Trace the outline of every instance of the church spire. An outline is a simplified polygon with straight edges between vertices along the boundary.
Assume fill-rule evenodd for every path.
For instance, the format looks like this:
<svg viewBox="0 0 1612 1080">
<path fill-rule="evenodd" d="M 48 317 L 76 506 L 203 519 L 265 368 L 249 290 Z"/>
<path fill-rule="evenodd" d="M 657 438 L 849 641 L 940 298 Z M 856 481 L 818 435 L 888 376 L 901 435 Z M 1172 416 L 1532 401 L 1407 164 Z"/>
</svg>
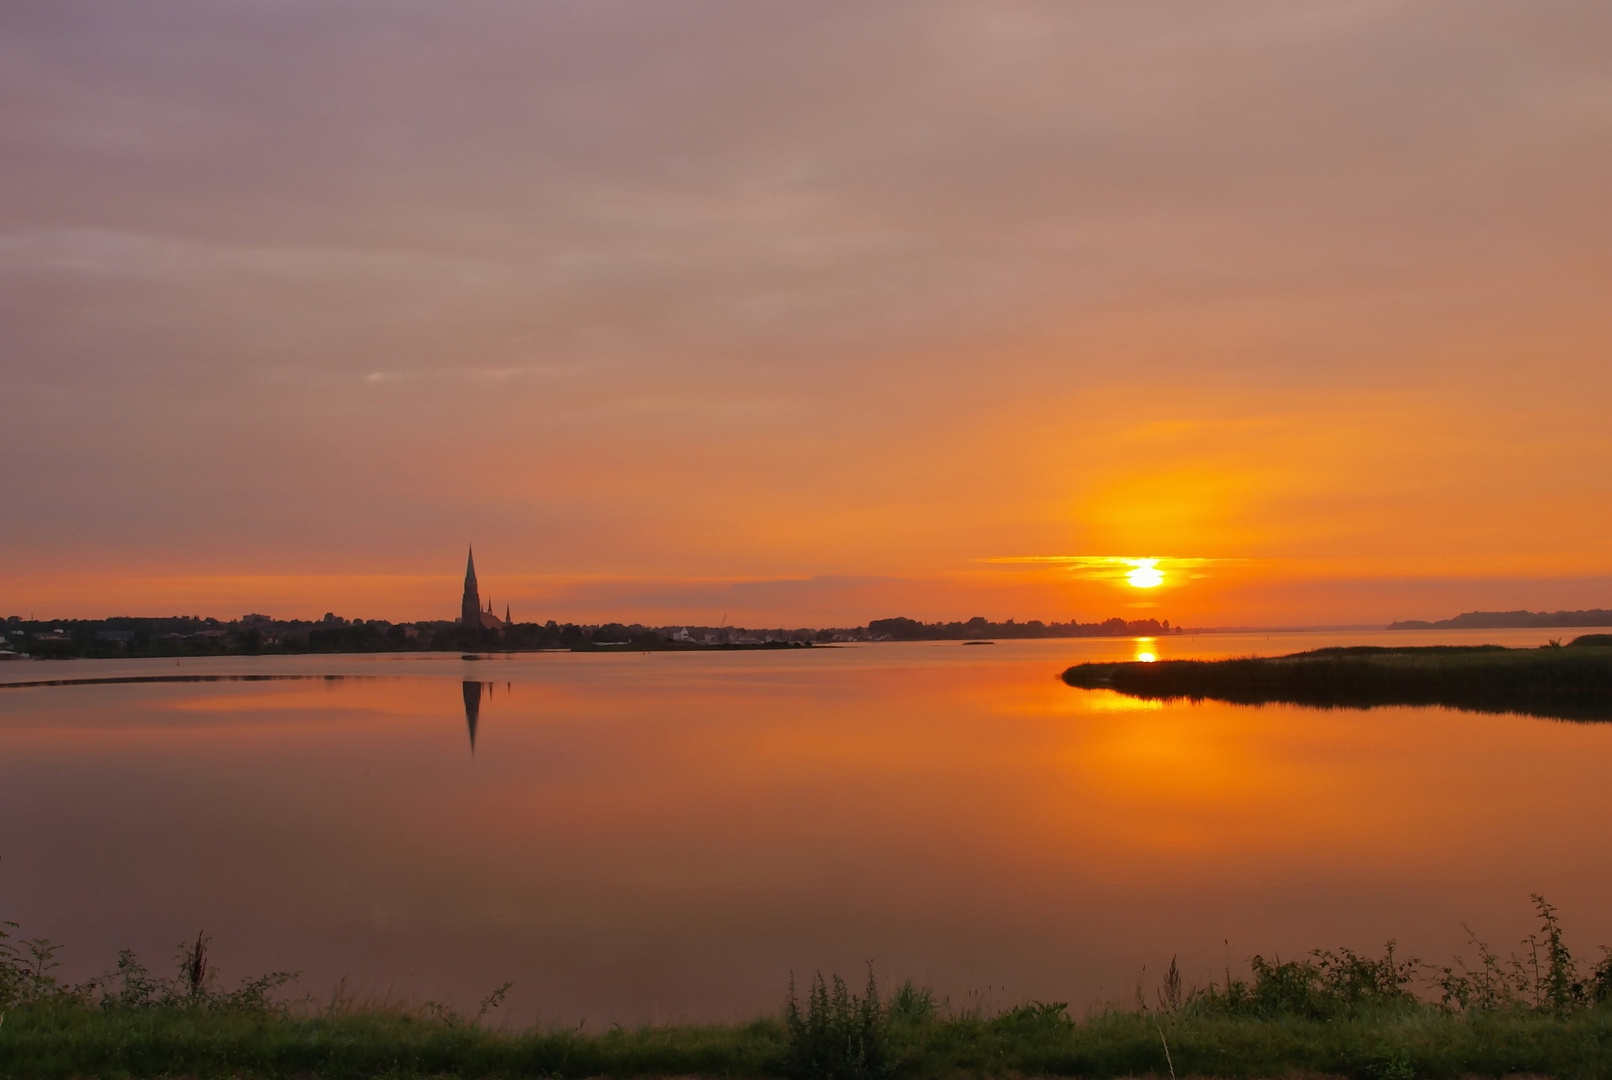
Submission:
<svg viewBox="0 0 1612 1080">
<path fill-rule="evenodd" d="M 467 565 L 461 609 L 461 622 L 466 626 L 480 627 L 481 623 L 480 617 L 481 607 L 473 559 L 473 546 L 467 558 Z"/>
</svg>

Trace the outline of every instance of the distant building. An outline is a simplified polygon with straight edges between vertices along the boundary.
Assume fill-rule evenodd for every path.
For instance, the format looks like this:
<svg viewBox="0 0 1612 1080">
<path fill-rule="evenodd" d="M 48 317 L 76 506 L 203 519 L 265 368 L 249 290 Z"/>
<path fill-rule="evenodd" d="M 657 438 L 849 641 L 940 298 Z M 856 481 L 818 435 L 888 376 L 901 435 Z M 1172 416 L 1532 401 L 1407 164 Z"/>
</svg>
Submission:
<svg viewBox="0 0 1612 1080">
<path fill-rule="evenodd" d="M 502 620 L 493 614 L 491 597 L 487 602 L 486 609 L 482 608 L 473 560 L 473 546 L 467 556 L 467 568 L 461 607 L 461 624 L 468 627 L 478 627 L 488 629 L 501 629 L 505 626 L 508 616 L 508 608 L 506 605 L 506 618 Z"/>
<path fill-rule="evenodd" d="M 485 629 L 501 630 L 505 625 L 505 621 L 498 618 L 492 611 L 492 602 L 489 597 L 486 611 L 480 612 L 480 625 Z"/>
<path fill-rule="evenodd" d="M 473 559 L 473 546 L 469 552 L 461 609 L 461 624 L 468 627 L 481 627 L 481 607 Z"/>
</svg>

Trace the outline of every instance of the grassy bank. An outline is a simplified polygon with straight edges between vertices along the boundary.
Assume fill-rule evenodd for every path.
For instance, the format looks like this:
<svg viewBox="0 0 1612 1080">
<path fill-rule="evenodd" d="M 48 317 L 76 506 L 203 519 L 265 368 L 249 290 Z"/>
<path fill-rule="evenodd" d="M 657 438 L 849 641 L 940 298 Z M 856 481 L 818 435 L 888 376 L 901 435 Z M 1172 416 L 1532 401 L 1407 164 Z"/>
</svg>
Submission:
<svg viewBox="0 0 1612 1080">
<path fill-rule="evenodd" d="M 1129 695 L 1157 699 L 1212 699 L 1245 704 L 1285 702 L 1323 707 L 1367 707 L 1389 705 L 1441 705 L 1481 712 L 1515 712 L 1563 719 L 1612 720 L 1612 635 L 1599 634 L 1580 637 L 1569 645 L 1516 650 L 1498 646 L 1370 647 L 1330 648 L 1278 657 L 1202 661 L 1182 660 L 1074 665 L 1063 673 L 1064 681 L 1075 687 L 1112 689 Z"/>
<path fill-rule="evenodd" d="M 1022 1075 L 1263 1077 L 1303 1072 L 1387 1080 L 1527 1073 L 1566 1077 L 1612 1077 L 1612 960 L 1583 965 L 1567 951 L 1554 911 L 1537 897 L 1541 929 L 1505 960 L 1475 941 L 1476 962 L 1439 967 L 1396 956 L 1391 945 L 1379 958 L 1336 949 L 1285 962 L 1254 956 L 1246 973 L 1205 987 L 1184 988 L 1173 964 L 1150 996 L 1076 1020 L 1063 1002 L 1029 1002 L 999 1012 L 957 1011 L 909 982 L 887 995 L 869 978 L 860 993 L 819 976 L 800 997 L 791 989 L 782 1013 L 739 1024 L 669 1025 L 589 1032 L 573 1029 L 499 1030 L 490 1024 L 502 991 L 492 993 L 473 1017 L 432 1005 L 416 1010 L 280 999 L 288 976 L 273 974 L 219 990 L 201 938 L 183 950 L 174 976 L 156 979 L 127 952 L 108 975 L 82 985 L 60 985 L 52 975 L 50 944 L 0 942 L 0 1076 L 37 1078 L 203 1076 L 308 1077 L 555 1077 L 683 1075 L 848 1080 Z"/>
<path fill-rule="evenodd" d="M 87 1010 L 58 1007 L 15 1010 L 0 1027 L 0 1073 L 11 1078 L 218 1076 L 298 1077 L 701 1076 L 949 1077 L 958 1075 L 1167 1076 L 1269 1077 L 1304 1071 L 1385 1080 L 1419 1077 L 1503 1076 L 1520 1073 L 1564 1077 L 1612 1076 L 1612 1013 L 1602 1010 L 1565 1017 L 1522 1015 L 1467 1017 L 1429 1011 L 1358 1015 L 1328 1022 L 1296 1016 L 1267 1019 L 1109 1013 L 1086 1020 L 952 1017 L 889 1026 L 888 1061 L 872 1069 L 806 1072 L 788 1069 L 786 1027 L 774 1018 L 744 1025 L 659 1027 L 585 1034 L 570 1032 L 501 1033 L 477 1028 L 450 1029 L 416 1016 L 374 1013 L 327 1017 Z"/>
</svg>

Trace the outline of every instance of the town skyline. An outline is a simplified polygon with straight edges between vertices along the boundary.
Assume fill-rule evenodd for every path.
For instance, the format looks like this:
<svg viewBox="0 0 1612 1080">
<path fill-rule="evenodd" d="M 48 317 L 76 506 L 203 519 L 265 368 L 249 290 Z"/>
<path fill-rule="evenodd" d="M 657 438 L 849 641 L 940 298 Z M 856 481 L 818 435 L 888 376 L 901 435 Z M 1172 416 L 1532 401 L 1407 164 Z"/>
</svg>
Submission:
<svg viewBox="0 0 1612 1080">
<path fill-rule="evenodd" d="M 396 618 L 358 616 L 350 619 L 328 609 L 321 617 L 298 613 L 282 619 L 256 612 L 222 620 L 218 615 L 144 615 L 116 614 L 72 615 L 0 615 L 9 624 L 182 620 L 217 625 L 267 626 L 360 625 L 437 627 L 454 626 L 497 633 L 516 625 L 507 601 L 502 619 L 495 614 L 490 592 L 483 608 L 473 542 L 466 546 L 466 565 L 458 613 L 451 617 L 436 616 Z M 1061 620 L 1057 618 L 996 619 L 979 616 L 925 619 L 886 615 L 832 625 L 806 626 L 779 622 L 765 633 L 828 631 L 846 635 L 869 628 L 878 622 L 957 627 L 968 624 L 1031 629 L 1030 636 L 1040 636 L 1046 628 L 1055 628 L 1048 636 L 1060 636 L 1059 626 L 1080 637 L 1079 628 L 1120 623 L 1160 623 L 1165 634 L 1173 631 L 1168 618 L 1108 616 L 1081 623 L 1078 613 Z M 1583 607 L 1534 612 L 1526 608 L 1487 611 L 1478 609 L 1430 620 L 1421 617 L 1393 619 L 1386 629 L 1409 629 L 1612 625 L 1612 614 L 1607 609 Z M 532 625 L 589 627 L 618 626 L 666 632 L 685 628 L 751 630 L 727 620 L 727 611 L 714 623 L 689 618 L 657 622 L 614 613 L 597 619 L 549 617 L 527 622 Z M 1169 559 L 1103 559 L 1115 565 L 1106 576 L 1112 582 L 1123 582 L 1145 592 L 1162 587 L 1179 568 L 1160 569 Z M 1221 624 L 1195 627 L 1193 632 L 1217 632 L 1229 630 L 1383 629 L 1383 623 L 1295 623 L 1280 625 Z M 1185 624 L 1177 622 L 1174 632 L 1180 632 Z M 1147 601 L 1135 606 L 1156 607 Z"/>
</svg>

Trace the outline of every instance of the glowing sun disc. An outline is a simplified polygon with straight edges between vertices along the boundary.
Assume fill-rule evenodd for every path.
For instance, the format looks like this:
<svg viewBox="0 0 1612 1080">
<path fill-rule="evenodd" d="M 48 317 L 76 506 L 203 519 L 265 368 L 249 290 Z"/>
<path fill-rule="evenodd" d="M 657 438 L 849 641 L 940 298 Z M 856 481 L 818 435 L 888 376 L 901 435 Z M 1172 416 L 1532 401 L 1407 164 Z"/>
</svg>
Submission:
<svg viewBox="0 0 1612 1080">
<path fill-rule="evenodd" d="M 1126 575 L 1128 583 L 1134 587 L 1144 589 L 1157 587 L 1162 584 L 1164 577 L 1163 572 L 1156 567 L 1157 560 L 1147 559 L 1137 561 L 1134 568 Z"/>
</svg>

